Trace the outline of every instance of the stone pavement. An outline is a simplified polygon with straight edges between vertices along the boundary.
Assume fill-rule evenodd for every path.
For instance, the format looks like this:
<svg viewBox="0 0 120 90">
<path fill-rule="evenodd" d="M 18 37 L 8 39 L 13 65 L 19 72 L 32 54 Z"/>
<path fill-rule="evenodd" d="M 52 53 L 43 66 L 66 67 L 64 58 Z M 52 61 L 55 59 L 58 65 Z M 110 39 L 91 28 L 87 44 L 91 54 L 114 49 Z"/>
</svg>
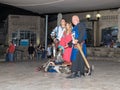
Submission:
<svg viewBox="0 0 120 90">
<path fill-rule="evenodd" d="M 120 90 L 120 63 L 118 62 L 109 61 L 101 60 L 92 60 L 89 62 L 95 66 L 95 69 L 92 75 L 84 77 L 72 79 L 68 79 L 64 78 L 68 75 L 65 74 L 51 73 L 45 73 L 40 71 L 38 72 L 35 71 L 36 67 L 41 65 L 44 62 L 29 61 L 31 62 L 24 62 L 6 63 L 0 63 L 0 90 Z"/>
</svg>

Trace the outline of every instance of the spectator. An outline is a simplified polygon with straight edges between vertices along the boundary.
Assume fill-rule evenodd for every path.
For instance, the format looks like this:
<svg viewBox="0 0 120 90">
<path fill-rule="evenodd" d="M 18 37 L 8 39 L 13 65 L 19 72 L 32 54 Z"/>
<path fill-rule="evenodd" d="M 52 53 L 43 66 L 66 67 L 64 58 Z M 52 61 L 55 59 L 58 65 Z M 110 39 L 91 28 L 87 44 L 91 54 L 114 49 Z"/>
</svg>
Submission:
<svg viewBox="0 0 120 90">
<path fill-rule="evenodd" d="M 41 58 L 44 59 L 46 58 L 46 51 L 44 47 L 42 47 L 42 54 Z"/>
<path fill-rule="evenodd" d="M 30 45 L 28 48 L 29 59 L 31 59 L 31 61 L 34 57 L 35 49 L 33 45 L 32 44 L 31 42 Z"/>
<path fill-rule="evenodd" d="M 39 44 L 36 49 L 36 53 L 37 59 L 38 61 L 41 57 L 42 53 L 42 46 Z"/>
<path fill-rule="evenodd" d="M 14 57 L 15 47 L 12 41 L 10 41 L 9 46 L 7 50 L 8 56 L 8 60 L 7 61 L 13 62 L 14 61 Z"/>
<path fill-rule="evenodd" d="M 48 45 L 47 52 L 47 58 L 51 58 L 52 52 L 51 53 L 52 49 L 51 51 L 51 45 Z"/>
<path fill-rule="evenodd" d="M 108 33 L 105 37 L 104 42 L 105 45 L 107 45 L 107 47 L 111 47 L 110 46 L 112 39 L 111 35 L 109 34 Z"/>
</svg>

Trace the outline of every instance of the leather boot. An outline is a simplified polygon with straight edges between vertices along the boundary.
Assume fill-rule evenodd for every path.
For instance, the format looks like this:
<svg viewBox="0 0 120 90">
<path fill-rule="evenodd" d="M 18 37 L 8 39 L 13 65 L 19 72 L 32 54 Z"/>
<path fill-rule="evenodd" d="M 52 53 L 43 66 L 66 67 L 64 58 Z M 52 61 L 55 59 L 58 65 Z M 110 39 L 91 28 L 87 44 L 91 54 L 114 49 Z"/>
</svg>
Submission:
<svg viewBox="0 0 120 90">
<path fill-rule="evenodd" d="M 70 79 L 78 77 L 76 76 L 76 72 L 72 72 L 71 75 L 70 75 L 65 78 L 70 78 Z"/>
<path fill-rule="evenodd" d="M 81 77 L 81 72 L 79 70 L 76 75 L 77 77 Z"/>
</svg>

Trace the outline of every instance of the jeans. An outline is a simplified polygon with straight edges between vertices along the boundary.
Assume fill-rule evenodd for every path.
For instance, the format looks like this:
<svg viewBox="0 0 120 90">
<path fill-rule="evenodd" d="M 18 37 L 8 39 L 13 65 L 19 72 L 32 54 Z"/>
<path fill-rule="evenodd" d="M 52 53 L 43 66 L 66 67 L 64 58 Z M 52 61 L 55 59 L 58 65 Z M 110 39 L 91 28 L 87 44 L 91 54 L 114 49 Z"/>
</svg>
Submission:
<svg viewBox="0 0 120 90">
<path fill-rule="evenodd" d="M 8 62 L 9 60 L 9 56 L 8 58 L 9 54 L 7 52 L 6 55 L 5 61 Z"/>
<path fill-rule="evenodd" d="M 33 60 L 34 58 L 34 54 L 29 54 L 29 60 Z"/>
<path fill-rule="evenodd" d="M 41 58 L 41 53 L 38 53 L 37 51 L 37 60 L 40 60 Z"/>
<path fill-rule="evenodd" d="M 14 60 L 13 53 L 8 53 L 8 60 L 11 62 L 15 61 Z"/>
</svg>

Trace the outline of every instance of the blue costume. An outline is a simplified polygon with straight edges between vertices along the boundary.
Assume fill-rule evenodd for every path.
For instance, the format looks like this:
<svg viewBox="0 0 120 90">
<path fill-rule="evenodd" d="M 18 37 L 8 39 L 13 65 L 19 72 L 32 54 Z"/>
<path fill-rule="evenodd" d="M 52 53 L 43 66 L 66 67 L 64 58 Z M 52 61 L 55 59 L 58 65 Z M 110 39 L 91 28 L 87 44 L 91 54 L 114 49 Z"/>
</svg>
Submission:
<svg viewBox="0 0 120 90">
<path fill-rule="evenodd" d="M 84 69 L 85 63 L 84 65 L 84 60 L 81 59 L 83 59 L 78 49 L 76 49 L 78 48 L 74 46 L 76 45 L 73 45 L 71 57 L 72 62 L 72 66 L 71 71 L 74 72 L 80 71 L 82 75 L 84 73 Z M 87 51 L 85 41 L 87 37 L 86 31 L 85 24 L 82 23 L 78 23 L 76 26 L 75 25 L 72 31 L 72 32 L 74 36 L 74 38 L 78 40 L 78 43 L 83 43 L 83 44 L 82 48 L 85 55 L 86 57 L 87 55 Z"/>
</svg>

